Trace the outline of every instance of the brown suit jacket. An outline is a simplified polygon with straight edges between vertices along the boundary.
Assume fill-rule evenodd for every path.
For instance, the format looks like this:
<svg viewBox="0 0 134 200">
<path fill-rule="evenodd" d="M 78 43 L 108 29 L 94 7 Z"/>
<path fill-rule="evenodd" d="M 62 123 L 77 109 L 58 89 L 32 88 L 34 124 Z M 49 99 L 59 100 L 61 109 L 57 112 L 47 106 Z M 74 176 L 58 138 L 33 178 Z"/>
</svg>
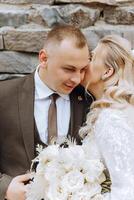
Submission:
<svg viewBox="0 0 134 200">
<path fill-rule="evenodd" d="M 34 73 L 31 74 L 24 77 L 6 81 L 0 82 L 0 200 L 4 200 L 5 194 L 8 186 L 13 177 L 22 174 L 26 173 L 26 171 L 30 169 L 31 161 L 35 156 L 34 141 L 34 80 Z M 71 115 L 69 133 L 70 135 L 75 137 L 77 134 L 79 129 L 82 124 L 83 120 L 85 119 L 87 107 L 89 107 L 91 103 L 92 99 L 86 99 L 84 93 L 84 88 L 78 87 L 70 94 L 71 104 Z"/>
</svg>

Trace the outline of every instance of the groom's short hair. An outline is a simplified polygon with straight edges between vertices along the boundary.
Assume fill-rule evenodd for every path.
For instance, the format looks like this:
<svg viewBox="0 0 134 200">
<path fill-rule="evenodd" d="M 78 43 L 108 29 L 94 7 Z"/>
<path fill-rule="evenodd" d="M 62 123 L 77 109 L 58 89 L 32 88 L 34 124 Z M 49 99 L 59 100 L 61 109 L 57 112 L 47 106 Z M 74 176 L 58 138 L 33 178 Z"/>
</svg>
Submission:
<svg viewBox="0 0 134 200">
<path fill-rule="evenodd" d="M 44 47 L 48 46 L 46 45 L 50 43 L 55 43 L 60 44 L 64 39 L 68 38 L 69 39 L 73 39 L 71 40 L 75 42 L 74 43 L 75 47 L 80 48 L 80 49 L 86 46 L 87 45 L 87 41 L 86 38 L 80 29 L 74 26 L 70 25 L 58 25 L 54 27 L 48 34 L 46 38 L 45 44 Z"/>
</svg>

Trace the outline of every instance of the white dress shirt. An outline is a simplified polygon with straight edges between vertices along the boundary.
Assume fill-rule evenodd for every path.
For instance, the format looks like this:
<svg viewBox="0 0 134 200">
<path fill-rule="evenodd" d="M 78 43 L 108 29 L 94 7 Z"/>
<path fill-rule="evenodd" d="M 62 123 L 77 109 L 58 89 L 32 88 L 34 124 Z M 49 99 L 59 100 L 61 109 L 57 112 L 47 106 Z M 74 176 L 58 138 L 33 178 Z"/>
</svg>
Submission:
<svg viewBox="0 0 134 200">
<path fill-rule="evenodd" d="M 34 80 L 35 78 L 35 92 L 34 111 L 34 115 L 37 128 L 40 138 L 43 143 L 47 143 L 48 133 L 48 111 L 51 101 L 50 97 L 49 97 L 54 91 L 47 87 L 44 83 L 40 78 L 38 72 L 38 68 L 35 73 Z M 61 96 L 57 99 L 56 103 L 57 107 L 57 121 L 58 133 L 58 137 L 62 136 L 66 136 L 68 132 L 70 119 L 70 100 L 69 95 L 58 94 Z"/>
</svg>

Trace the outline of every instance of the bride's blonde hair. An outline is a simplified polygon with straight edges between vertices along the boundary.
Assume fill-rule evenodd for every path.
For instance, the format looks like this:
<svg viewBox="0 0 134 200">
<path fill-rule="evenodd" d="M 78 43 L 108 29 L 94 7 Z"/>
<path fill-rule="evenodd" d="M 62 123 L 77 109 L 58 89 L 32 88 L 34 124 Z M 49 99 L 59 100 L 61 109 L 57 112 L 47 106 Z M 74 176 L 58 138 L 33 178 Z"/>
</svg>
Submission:
<svg viewBox="0 0 134 200">
<path fill-rule="evenodd" d="M 80 135 L 83 137 L 93 131 L 93 126 L 100 112 L 103 108 L 111 107 L 115 107 L 120 108 L 124 106 L 128 103 L 134 105 L 134 73 L 134 56 L 132 55 L 131 46 L 129 42 L 125 39 L 117 35 L 108 35 L 103 38 L 99 41 L 98 45 L 101 46 L 102 52 L 105 48 L 106 52 L 103 62 L 105 67 L 110 68 L 111 66 L 114 70 L 113 74 L 108 80 L 104 80 L 105 87 L 103 95 L 101 99 L 97 100 L 92 103 L 90 111 L 87 115 L 86 125 L 80 129 Z"/>
</svg>

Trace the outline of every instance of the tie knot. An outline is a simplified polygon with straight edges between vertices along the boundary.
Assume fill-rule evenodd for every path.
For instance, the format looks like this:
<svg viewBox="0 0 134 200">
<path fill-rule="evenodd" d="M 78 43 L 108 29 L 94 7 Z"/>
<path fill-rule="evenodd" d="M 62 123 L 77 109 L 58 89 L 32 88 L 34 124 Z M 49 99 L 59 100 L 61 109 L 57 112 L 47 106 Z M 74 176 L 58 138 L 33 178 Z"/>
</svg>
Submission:
<svg viewBox="0 0 134 200">
<path fill-rule="evenodd" d="M 52 93 L 54 94 L 50 95 L 51 100 L 55 102 L 59 96 L 57 93 Z"/>
</svg>

